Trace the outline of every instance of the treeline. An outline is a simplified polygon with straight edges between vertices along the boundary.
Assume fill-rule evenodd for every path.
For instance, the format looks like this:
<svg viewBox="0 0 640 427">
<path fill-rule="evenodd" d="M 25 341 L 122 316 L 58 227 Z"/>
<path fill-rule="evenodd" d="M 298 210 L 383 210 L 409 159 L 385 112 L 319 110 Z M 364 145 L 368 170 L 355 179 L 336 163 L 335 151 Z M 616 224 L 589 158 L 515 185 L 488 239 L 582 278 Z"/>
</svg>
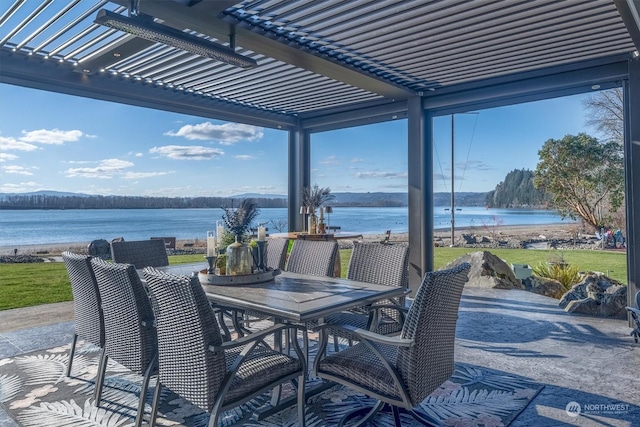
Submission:
<svg viewBox="0 0 640 427">
<path fill-rule="evenodd" d="M 231 205 L 231 203 L 239 203 L 240 200 L 222 197 L 186 197 L 182 198 L 162 197 L 122 196 L 93 196 L 89 195 L 81 196 L 31 195 L 7 195 L 0 199 L 0 209 L 13 209 L 17 210 L 24 209 L 153 209 L 176 208 L 218 208 Z M 280 198 L 253 198 L 260 208 L 287 208 L 287 200 Z"/>
<path fill-rule="evenodd" d="M 508 173 L 504 181 L 498 184 L 494 190 L 487 193 L 486 198 L 486 206 L 494 208 L 543 208 L 547 207 L 547 202 L 544 194 L 535 188 L 533 182 L 534 171 L 522 169 L 517 171 L 517 169 Z"/>
</svg>

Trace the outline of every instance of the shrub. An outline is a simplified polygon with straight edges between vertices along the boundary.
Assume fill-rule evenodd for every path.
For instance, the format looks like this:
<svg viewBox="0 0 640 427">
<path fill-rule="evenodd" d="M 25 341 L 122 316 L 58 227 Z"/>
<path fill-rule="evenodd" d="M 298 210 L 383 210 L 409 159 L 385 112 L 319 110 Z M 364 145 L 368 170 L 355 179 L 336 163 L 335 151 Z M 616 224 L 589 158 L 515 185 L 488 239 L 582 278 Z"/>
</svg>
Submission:
<svg viewBox="0 0 640 427">
<path fill-rule="evenodd" d="M 577 267 L 563 262 L 558 263 L 540 263 L 532 268 L 533 272 L 536 276 L 553 279 L 561 283 L 566 290 L 568 290 L 575 284 L 579 282 L 581 277 Z"/>
</svg>

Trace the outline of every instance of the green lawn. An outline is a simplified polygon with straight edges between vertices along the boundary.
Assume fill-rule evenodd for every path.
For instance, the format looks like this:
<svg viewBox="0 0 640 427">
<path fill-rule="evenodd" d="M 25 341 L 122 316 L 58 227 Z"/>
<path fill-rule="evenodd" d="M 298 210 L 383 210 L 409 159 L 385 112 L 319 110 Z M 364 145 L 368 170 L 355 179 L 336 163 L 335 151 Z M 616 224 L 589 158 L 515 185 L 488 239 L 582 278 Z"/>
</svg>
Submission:
<svg viewBox="0 0 640 427">
<path fill-rule="evenodd" d="M 0 264 L 0 310 L 30 306 L 72 300 L 72 293 L 67 273 L 63 263 L 30 263 Z"/>
<path fill-rule="evenodd" d="M 555 260 L 561 254 L 565 261 L 578 267 L 580 271 L 597 271 L 605 273 L 611 278 L 620 281 L 623 285 L 627 283 L 627 264 L 626 254 L 622 252 L 576 250 L 569 251 L 517 249 L 491 249 L 490 252 L 504 260 L 508 265 L 515 264 L 527 264 L 533 267 L 540 263 L 544 263 Z M 479 249 L 439 247 L 434 249 L 434 269 L 440 269 L 448 263 L 464 255 L 478 250 Z M 342 274 L 346 275 L 351 249 L 340 250 Z"/>
<path fill-rule="evenodd" d="M 0 264 L 0 310 L 38 305 L 42 304 L 72 300 L 72 294 L 64 263 L 48 263 L 14 264 Z M 600 271 L 612 278 L 626 284 L 627 280 L 626 254 L 621 252 L 597 251 L 573 251 L 510 249 L 491 249 L 492 253 L 506 261 L 509 265 L 513 263 L 535 265 L 553 260 L 561 254 L 567 263 L 577 266 L 581 271 Z M 451 261 L 476 249 L 448 248 L 435 248 L 434 263 L 435 269 L 439 269 Z M 203 254 L 196 255 L 169 256 L 169 264 L 176 264 L 203 261 Z M 340 250 L 342 274 L 346 276 L 351 249 Z"/>
</svg>

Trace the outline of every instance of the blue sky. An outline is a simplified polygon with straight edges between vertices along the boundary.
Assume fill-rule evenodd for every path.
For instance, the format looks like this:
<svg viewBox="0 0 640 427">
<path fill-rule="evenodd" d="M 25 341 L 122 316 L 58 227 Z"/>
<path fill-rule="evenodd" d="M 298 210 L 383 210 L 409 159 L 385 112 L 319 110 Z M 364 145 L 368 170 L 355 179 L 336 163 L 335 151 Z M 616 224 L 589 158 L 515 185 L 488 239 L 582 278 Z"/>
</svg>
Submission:
<svg viewBox="0 0 640 427">
<path fill-rule="evenodd" d="M 281 131 L 129 106 L 9 85 L 0 84 L 0 192 L 9 193 L 48 190 L 108 195 L 165 196 L 230 196 L 242 193 L 287 194 L 287 133 Z M 546 140 L 584 132 L 598 136 L 586 127 L 581 95 L 480 111 L 476 114 L 461 114 L 455 116 L 455 191 L 490 191 L 513 169 L 535 169 L 538 159 L 538 151 Z M 407 192 L 406 120 L 320 133 L 312 135 L 312 182 L 336 192 L 369 192 L 378 191 Z M 450 116 L 435 118 L 434 191 L 451 191 Z"/>
</svg>

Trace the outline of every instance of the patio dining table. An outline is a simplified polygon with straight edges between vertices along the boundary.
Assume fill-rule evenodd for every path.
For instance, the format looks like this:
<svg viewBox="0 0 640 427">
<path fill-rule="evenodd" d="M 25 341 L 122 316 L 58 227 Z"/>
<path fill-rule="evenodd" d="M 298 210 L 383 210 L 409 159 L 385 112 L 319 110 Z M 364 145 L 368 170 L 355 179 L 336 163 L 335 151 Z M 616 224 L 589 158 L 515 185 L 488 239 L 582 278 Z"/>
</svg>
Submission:
<svg viewBox="0 0 640 427">
<path fill-rule="evenodd" d="M 283 271 L 271 281 L 256 284 L 202 285 L 209 300 L 218 305 L 236 309 L 256 311 L 272 317 L 276 320 L 301 324 L 311 321 L 323 319 L 326 315 L 394 297 L 405 295 L 405 288 L 361 282 L 335 277 L 325 277 L 300 274 Z M 157 267 L 158 270 L 176 274 L 194 274 L 206 268 L 206 263 L 191 263 Z"/>
</svg>

